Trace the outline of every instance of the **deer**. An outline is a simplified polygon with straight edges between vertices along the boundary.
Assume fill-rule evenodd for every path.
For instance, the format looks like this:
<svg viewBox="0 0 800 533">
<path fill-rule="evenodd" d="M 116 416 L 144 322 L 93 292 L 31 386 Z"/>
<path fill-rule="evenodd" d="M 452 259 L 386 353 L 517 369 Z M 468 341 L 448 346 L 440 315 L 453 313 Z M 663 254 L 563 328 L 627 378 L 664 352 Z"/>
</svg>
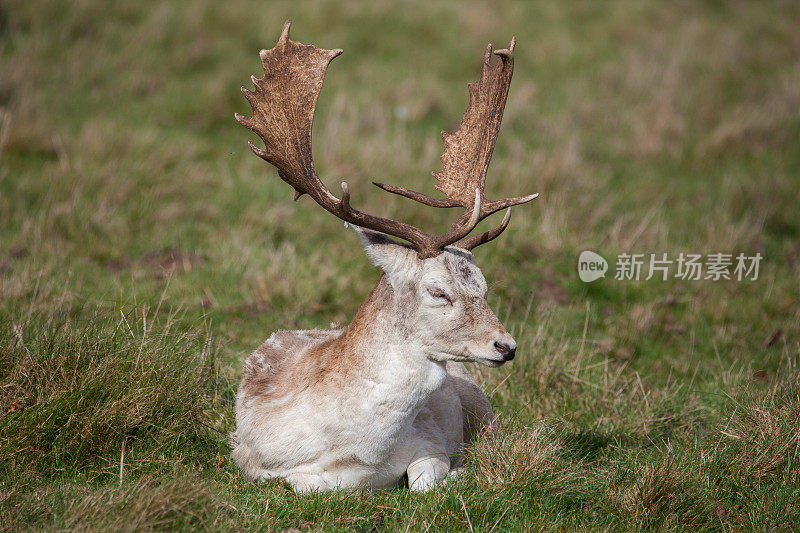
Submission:
<svg viewBox="0 0 800 533">
<path fill-rule="evenodd" d="M 258 481 L 283 479 L 297 492 L 348 489 L 382 490 L 406 485 L 413 491 L 428 491 L 463 469 L 463 450 L 481 431 L 492 430 L 496 422 L 490 402 L 463 363 L 472 362 L 496 368 L 515 358 L 517 343 L 487 305 L 487 284 L 471 250 L 498 237 L 510 223 L 511 207 L 534 200 L 539 194 L 491 201 L 484 196 L 485 178 L 501 122 L 513 70 L 514 37 L 506 49 L 492 51 L 491 43 L 487 46 L 478 81 L 469 85 L 469 105 L 454 133 L 443 132 L 442 171 L 433 173 L 444 199 L 394 185 L 374 183 L 379 188 L 434 208 L 460 208 L 464 210 L 444 235 L 428 233 L 409 224 L 359 211 L 351 206 L 348 184 L 342 181 L 340 198 L 333 194 L 317 175 L 312 156 L 312 121 L 328 65 L 342 50 L 328 50 L 290 40 L 288 20 L 274 48 L 260 51 L 264 77 L 250 76 L 255 89 L 240 88 L 252 108 L 252 116 L 235 115 L 236 120 L 261 138 L 263 149 L 248 141 L 251 150 L 278 170 L 278 176 L 294 189 L 294 201 L 305 195 L 357 232 L 368 257 L 383 273 L 348 326 L 336 329 L 316 329 L 275 332 L 245 360 L 235 406 L 236 429 L 231 435 L 232 457 L 247 478 Z M 505 209 L 501 224 L 483 233 L 470 235 L 480 221 Z"/>
</svg>

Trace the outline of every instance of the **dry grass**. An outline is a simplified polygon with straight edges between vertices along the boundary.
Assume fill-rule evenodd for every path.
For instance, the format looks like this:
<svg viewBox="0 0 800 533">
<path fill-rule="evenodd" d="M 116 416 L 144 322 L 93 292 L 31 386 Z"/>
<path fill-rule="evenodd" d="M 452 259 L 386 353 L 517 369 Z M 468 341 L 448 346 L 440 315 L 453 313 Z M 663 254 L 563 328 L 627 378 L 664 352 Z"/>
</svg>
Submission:
<svg viewBox="0 0 800 533">
<path fill-rule="evenodd" d="M 776 476 L 786 476 L 787 480 L 795 484 L 800 482 L 800 473 L 796 467 L 800 454 L 800 428 L 797 423 L 800 418 L 800 392 L 798 386 L 797 360 L 788 360 L 781 372 L 784 374 L 774 387 L 773 392 L 765 397 L 753 397 L 744 405 L 738 403 L 728 424 L 720 431 L 721 435 L 732 441 L 727 445 L 736 450 L 729 467 L 732 477 L 743 480 L 761 480 Z"/>
<path fill-rule="evenodd" d="M 471 445 L 468 455 L 473 464 L 480 484 L 489 488 L 497 488 L 509 485 L 519 485 L 549 481 L 557 477 L 567 483 L 571 481 L 569 472 L 560 461 L 562 449 L 543 427 L 525 428 L 513 430 L 505 424 L 500 423 L 498 434 L 487 433 Z"/>
<path fill-rule="evenodd" d="M 221 505 L 203 482 L 195 478 L 180 478 L 161 480 L 150 477 L 144 477 L 133 483 L 129 483 L 92 490 L 85 487 L 65 485 L 48 487 L 33 494 L 26 494 L 13 489 L 4 494 L 1 531 L 19 531 L 27 523 L 41 529 L 80 531 L 161 531 L 175 527 L 210 529 L 218 517 L 227 517 L 231 511 L 228 506 Z M 34 517 L 24 515 L 25 510 L 37 506 L 37 501 L 49 501 L 54 507 Z"/>
<path fill-rule="evenodd" d="M 187 528 L 198 527 L 208 528 L 214 522 L 215 516 L 226 507 L 216 508 L 216 499 L 198 479 L 175 479 L 164 481 L 144 478 L 136 483 L 118 488 L 109 488 L 88 494 L 81 500 L 74 500 L 65 513 L 69 518 L 64 525 L 65 529 L 77 531 L 118 530 L 156 531 L 180 525 Z"/>
</svg>

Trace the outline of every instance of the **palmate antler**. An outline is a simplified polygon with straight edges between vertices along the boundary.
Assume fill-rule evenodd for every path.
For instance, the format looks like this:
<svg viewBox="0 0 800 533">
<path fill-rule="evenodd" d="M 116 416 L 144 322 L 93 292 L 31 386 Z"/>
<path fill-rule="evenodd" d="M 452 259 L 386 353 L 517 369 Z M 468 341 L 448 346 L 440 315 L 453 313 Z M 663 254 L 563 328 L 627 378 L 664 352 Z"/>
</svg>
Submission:
<svg viewBox="0 0 800 533">
<path fill-rule="evenodd" d="M 399 187 L 376 183 L 381 189 L 413 199 L 426 205 L 441 207 L 461 206 L 468 210 L 474 207 L 475 198 L 465 192 L 477 189 L 481 191 L 481 206 L 479 221 L 500 210 L 508 208 L 505 217 L 499 226 L 482 234 L 466 237 L 455 243 L 459 247 L 470 249 L 496 238 L 507 226 L 510 220 L 511 206 L 525 203 L 535 198 L 538 194 L 521 197 L 490 201 L 483 196 L 486 174 L 496 141 L 513 72 L 513 55 L 516 39 L 512 38 L 507 49 L 498 50 L 493 53 L 502 59 L 491 65 L 492 46 L 488 45 L 485 52 L 480 75 L 478 81 L 468 85 L 470 97 L 469 104 L 455 133 L 441 132 L 445 148 L 441 158 L 444 170 L 433 173 L 437 180 L 436 188 L 446 194 L 446 199 L 432 198 L 424 194 Z M 462 222 L 462 216 L 455 224 Z"/>
<path fill-rule="evenodd" d="M 286 21 L 275 48 L 259 52 L 265 72 L 263 79 L 250 76 L 256 90 L 241 89 L 254 111 L 251 117 L 235 116 L 239 122 L 256 133 L 266 143 L 263 150 L 248 142 L 253 152 L 276 167 L 280 177 L 295 189 L 295 201 L 303 194 L 308 194 L 323 208 L 346 222 L 394 236 L 409 242 L 422 258 L 434 257 L 450 244 L 469 249 L 495 238 L 506 228 L 510 217 L 510 208 L 499 227 L 479 235 L 467 236 L 482 219 L 499 210 L 531 200 L 538 195 L 493 201 L 487 201 L 483 195 L 485 176 L 500 125 L 513 68 L 513 38 L 508 49 L 495 51 L 503 61 L 490 65 L 491 47 L 487 49 L 478 83 L 469 85 L 470 103 L 459 127 L 454 134 L 443 132 L 445 150 L 442 156 L 443 172 L 434 173 L 438 181 L 436 188 L 445 193 L 446 199 L 437 199 L 408 189 L 375 183 L 381 188 L 434 207 L 464 207 L 464 212 L 445 235 L 432 235 L 408 224 L 364 213 L 351 207 L 348 185 L 343 181 L 341 200 L 333 195 L 318 177 L 312 159 L 311 135 L 314 112 L 328 64 L 343 50 L 327 50 L 293 41 L 289 37 L 290 21 Z"/>
</svg>

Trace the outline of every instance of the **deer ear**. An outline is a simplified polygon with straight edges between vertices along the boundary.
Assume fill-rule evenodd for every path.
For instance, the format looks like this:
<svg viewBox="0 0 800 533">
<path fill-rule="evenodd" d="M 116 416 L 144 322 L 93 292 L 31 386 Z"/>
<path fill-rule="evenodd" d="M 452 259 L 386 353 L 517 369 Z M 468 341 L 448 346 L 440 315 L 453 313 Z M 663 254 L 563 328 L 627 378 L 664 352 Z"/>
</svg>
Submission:
<svg viewBox="0 0 800 533">
<path fill-rule="evenodd" d="M 385 234 L 372 230 L 352 225 L 353 229 L 359 234 L 364 248 L 367 255 L 374 264 L 382 269 L 394 287 L 407 282 L 412 279 L 417 267 L 418 260 L 417 253 L 412 247 L 394 240 Z"/>
</svg>

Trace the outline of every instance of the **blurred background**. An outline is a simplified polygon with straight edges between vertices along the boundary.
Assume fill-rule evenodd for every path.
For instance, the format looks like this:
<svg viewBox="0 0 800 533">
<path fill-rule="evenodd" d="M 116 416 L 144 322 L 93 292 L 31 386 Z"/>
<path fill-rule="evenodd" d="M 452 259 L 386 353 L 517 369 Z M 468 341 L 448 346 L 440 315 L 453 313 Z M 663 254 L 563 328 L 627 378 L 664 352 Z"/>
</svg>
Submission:
<svg viewBox="0 0 800 533">
<path fill-rule="evenodd" d="M 480 2 L 134 2 L 5 0 L 0 7 L 0 379 L 3 500 L 7 524 L 58 528 L 91 527 L 233 527 L 237 525 L 340 527 L 325 506 L 353 516 L 349 527 L 367 527 L 379 517 L 398 527 L 425 528 L 413 508 L 443 509 L 425 525 L 454 530 L 475 522 L 507 529 L 577 524 L 628 528 L 798 525 L 798 373 L 800 222 L 800 6 L 795 2 Z M 292 39 L 346 52 L 331 63 L 316 111 L 313 159 L 329 188 L 347 179 L 355 207 L 442 232 L 453 216 L 377 190 L 372 179 L 438 195 L 430 171 L 440 170 L 441 129 L 454 129 L 467 105 L 467 83 L 476 80 L 486 43 L 502 48 L 516 35 L 514 78 L 487 183 L 488 198 L 540 192 L 538 200 L 515 210 L 508 231 L 475 253 L 490 286 L 489 303 L 521 344 L 517 361 L 496 371 L 473 369 L 496 409 L 516 429 L 515 438 L 476 453 L 468 482 L 477 485 L 465 504 L 446 496 L 320 496 L 299 502 L 279 486 L 263 489 L 245 483 L 227 457 L 225 433 L 233 428 L 232 405 L 242 360 L 274 330 L 347 324 L 380 274 L 363 255 L 356 235 L 306 197 L 292 204 L 292 191 L 246 144 L 255 137 L 232 118 L 251 112 L 238 87 L 263 74 L 257 51 L 274 46 L 285 20 L 292 19 Z M 618 280 L 579 281 L 576 265 L 582 250 L 594 250 L 611 261 L 620 253 L 762 254 L 759 277 L 754 281 Z M 510 456 L 504 471 L 490 457 Z M 59 504 L 43 512 L 41 497 Z M 525 512 L 500 514 L 512 504 Z"/>
</svg>

